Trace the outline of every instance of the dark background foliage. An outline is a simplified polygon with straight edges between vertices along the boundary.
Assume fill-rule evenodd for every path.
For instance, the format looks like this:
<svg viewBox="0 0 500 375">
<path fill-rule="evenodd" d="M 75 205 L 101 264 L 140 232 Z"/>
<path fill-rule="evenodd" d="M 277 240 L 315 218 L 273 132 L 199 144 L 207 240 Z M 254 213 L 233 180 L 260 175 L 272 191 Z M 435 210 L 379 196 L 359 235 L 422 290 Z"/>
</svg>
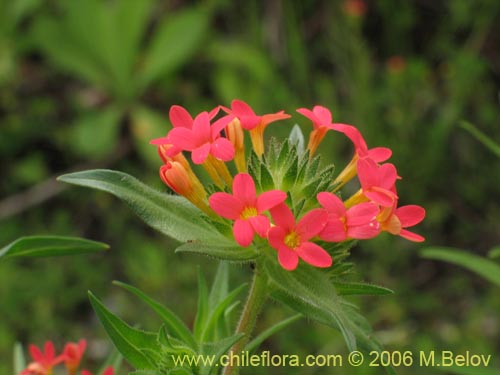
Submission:
<svg viewBox="0 0 500 375">
<path fill-rule="evenodd" d="M 482 254 L 499 243 L 500 224 L 499 159 L 460 126 L 461 120 L 469 121 L 498 142 L 500 65 L 499 34 L 500 4 L 497 0 L 413 1 L 208 1 L 112 1 L 0 0 L 0 241 L 3 245 L 25 234 L 51 234 L 83 236 L 111 244 L 111 251 L 105 254 L 40 260 L 12 261 L 0 263 L 0 373 L 9 373 L 13 342 L 40 344 L 51 337 L 59 344 L 85 336 L 91 341 L 90 359 L 98 361 L 110 347 L 88 303 L 86 292 L 89 288 L 127 321 L 157 328 L 158 321 L 110 283 L 113 278 L 128 282 L 166 302 L 191 324 L 194 314 L 197 265 L 210 277 L 217 263 L 202 258 L 172 254 L 173 243 L 145 227 L 123 204 L 105 194 L 58 184 L 53 178 L 65 172 L 100 167 L 122 170 L 166 192 L 156 174 L 160 161 L 148 140 L 165 134 L 169 126 L 167 113 L 171 104 L 181 104 L 193 113 L 243 98 L 260 114 L 283 109 L 292 114 L 296 108 L 321 104 L 331 109 L 337 121 L 357 125 L 371 146 L 390 146 L 402 180 L 399 193 L 403 204 L 417 203 L 427 208 L 427 218 L 418 230 L 427 237 L 427 245 L 453 246 Z M 498 288 L 459 268 L 419 257 L 419 246 L 387 235 L 360 244 L 352 251 L 358 279 L 384 285 L 397 291 L 394 296 L 356 299 L 389 350 L 469 350 L 492 354 L 499 365 L 500 301 Z M 265 343 L 265 347 L 275 353 L 346 353 L 342 338 L 336 331 L 302 322 Z M 343 167 L 352 153 L 350 142 L 332 133 L 319 149 L 326 159 Z M 269 126 L 268 135 L 286 136 L 295 120 L 306 132 L 311 126 L 296 114 L 290 122 Z M 272 303 L 259 321 L 261 329 L 290 313 Z M 411 374 L 428 374 L 426 369 L 413 368 Z M 245 267 L 235 266 L 235 274 L 248 272 Z M 327 373 L 320 369 L 307 369 L 308 373 Z"/>
</svg>

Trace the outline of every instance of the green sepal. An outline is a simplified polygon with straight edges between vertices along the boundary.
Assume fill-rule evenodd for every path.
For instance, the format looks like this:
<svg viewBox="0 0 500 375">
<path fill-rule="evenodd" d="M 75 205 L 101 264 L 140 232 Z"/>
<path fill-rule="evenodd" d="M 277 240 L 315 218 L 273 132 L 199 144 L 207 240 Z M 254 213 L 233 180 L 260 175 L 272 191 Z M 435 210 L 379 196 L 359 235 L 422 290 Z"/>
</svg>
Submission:
<svg viewBox="0 0 500 375">
<path fill-rule="evenodd" d="M 0 258 L 28 257 L 43 257 L 69 255 L 74 255 L 90 253 L 101 251 L 109 249 L 108 245 L 103 243 L 75 237 L 53 236 L 28 236 L 17 239 L 0 250 Z"/>
</svg>

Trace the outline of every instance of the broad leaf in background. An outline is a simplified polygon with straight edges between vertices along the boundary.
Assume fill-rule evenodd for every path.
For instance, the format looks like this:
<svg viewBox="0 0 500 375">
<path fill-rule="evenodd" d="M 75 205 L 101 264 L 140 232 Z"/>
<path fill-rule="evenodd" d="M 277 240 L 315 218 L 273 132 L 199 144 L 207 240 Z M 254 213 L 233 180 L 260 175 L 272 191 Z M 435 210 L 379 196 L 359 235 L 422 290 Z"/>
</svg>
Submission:
<svg viewBox="0 0 500 375">
<path fill-rule="evenodd" d="M 495 285 L 500 286 L 500 265 L 490 260 L 467 252 L 459 249 L 443 247 L 429 247 L 421 250 L 421 255 L 425 258 L 443 261 L 458 265 L 467 269 L 490 281 Z"/>
<path fill-rule="evenodd" d="M 89 170 L 60 176 L 59 180 L 71 184 L 89 187 L 99 190 L 105 191 L 114 195 L 127 203 L 132 209 L 145 223 L 164 234 L 177 240 L 183 242 L 197 240 L 214 244 L 218 243 L 222 246 L 231 246 L 232 242 L 221 234 L 201 217 L 202 213 L 183 197 L 165 194 L 159 192 L 142 183 L 133 177 L 121 172 L 109 170 Z"/>
<path fill-rule="evenodd" d="M 29 236 L 20 238 L 0 249 L 0 258 L 27 257 L 44 257 L 68 255 L 74 255 L 90 253 L 106 250 L 110 247 L 103 243 L 75 237 L 51 236 Z"/>
<path fill-rule="evenodd" d="M 192 56 L 201 42 L 207 31 L 210 14 L 208 9 L 200 8 L 192 8 L 175 13 L 170 17 L 164 19 L 154 35 L 144 58 L 144 63 L 139 74 L 139 83 L 141 88 L 148 86 L 152 81 L 172 72 L 178 68 Z"/>
<path fill-rule="evenodd" d="M 82 116 L 73 124 L 72 145 L 77 152 L 89 159 L 100 159 L 109 154 L 111 150 L 115 150 L 115 146 L 118 136 L 120 121 L 123 115 L 120 109 L 113 106 L 109 106 L 101 111 L 94 112 L 90 112 Z"/>
</svg>

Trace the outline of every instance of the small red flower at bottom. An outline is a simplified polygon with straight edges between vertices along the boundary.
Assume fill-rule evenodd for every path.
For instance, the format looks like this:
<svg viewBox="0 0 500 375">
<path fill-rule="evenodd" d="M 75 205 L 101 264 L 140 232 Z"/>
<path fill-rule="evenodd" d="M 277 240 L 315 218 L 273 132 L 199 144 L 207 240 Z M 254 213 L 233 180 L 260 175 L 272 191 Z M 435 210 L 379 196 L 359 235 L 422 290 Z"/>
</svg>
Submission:
<svg viewBox="0 0 500 375">
<path fill-rule="evenodd" d="M 285 192 L 277 190 L 268 191 L 263 193 L 257 197 L 255 185 L 251 175 L 244 173 L 240 173 L 234 178 L 233 187 L 233 195 L 221 192 L 214 193 L 209 199 L 210 206 L 218 215 L 231 220 L 235 220 L 233 231 L 234 236 L 239 245 L 246 247 L 250 245 L 253 240 L 255 232 L 262 237 L 266 237 L 270 226 L 269 219 L 262 213 L 285 201 L 287 197 Z"/>
<path fill-rule="evenodd" d="M 79 366 L 84 353 L 86 348 L 86 339 L 82 339 L 77 343 L 68 343 L 66 344 L 63 352 L 64 362 L 68 372 L 70 375 L 74 375 Z"/>
<path fill-rule="evenodd" d="M 307 213 L 296 223 L 292 211 L 284 203 L 270 209 L 271 215 L 276 225 L 269 230 L 268 239 L 272 247 L 278 251 L 278 259 L 281 266 L 285 269 L 290 271 L 295 269 L 298 264 L 299 258 L 314 266 L 324 268 L 332 265 L 332 258 L 323 248 L 309 240 L 317 235 L 322 231 L 326 224 L 328 219 L 328 214 L 326 210 L 322 209 L 314 209 Z"/>
<path fill-rule="evenodd" d="M 111 367 L 107 367 L 102 374 L 103 375 L 114 375 L 114 369 Z M 86 370 L 82 370 L 81 373 L 81 375 L 92 375 L 92 373 L 90 371 Z"/>
<path fill-rule="evenodd" d="M 31 356 L 34 361 L 29 364 L 26 369 L 21 372 L 20 375 L 52 375 L 52 368 L 64 360 L 64 356 L 55 356 L 55 351 L 53 343 L 50 341 L 46 341 L 44 347 L 44 353 L 38 347 L 34 345 L 30 345 L 29 349 Z"/>
</svg>

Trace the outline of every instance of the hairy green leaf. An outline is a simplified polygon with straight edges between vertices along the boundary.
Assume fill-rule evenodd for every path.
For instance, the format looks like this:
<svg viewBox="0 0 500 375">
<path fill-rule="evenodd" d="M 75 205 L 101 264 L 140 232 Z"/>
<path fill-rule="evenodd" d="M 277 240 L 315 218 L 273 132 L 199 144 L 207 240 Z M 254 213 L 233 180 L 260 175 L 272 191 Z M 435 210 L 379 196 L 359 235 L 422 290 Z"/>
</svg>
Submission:
<svg viewBox="0 0 500 375">
<path fill-rule="evenodd" d="M 122 320 L 112 313 L 89 291 L 89 299 L 99 319 L 103 325 L 110 338 L 116 347 L 128 362 L 137 369 L 145 369 L 152 370 L 156 369 L 154 359 L 143 351 L 148 349 L 152 350 L 158 354 L 160 347 L 156 339 L 157 335 L 153 333 L 142 331 L 131 327 Z"/>
<path fill-rule="evenodd" d="M 190 331 L 179 317 L 169 309 L 151 298 L 137 288 L 127 284 L 115 280 L 113 283 L 132 293 L 138 297 L 155 311 L 162 319 L 170 335 L 178 338 L 194 350 L 196 351 L 197 345 Z"/>
<path fill-rule="evenodd" d="M 339 295 L 384 295 L 393 294 L 394 292 L 390 289 L 380 286 L 365 283 L 357 282 L 334 282 L 335 289 Z"/>
<path fill-rule="evenodd" d="M 160 193 L 137 180 L 133 177 L 122 172 L 101 169 L 73 173 L 64 175 L 58 178 L 61 181 L 76 185 L 89 187 L 110 193 L 126 202 L 131 208 L 145 223 L 164 234 L 182 242 L 203 239 L 204 243 L 218 244 L 222 247 L 230 246 L 234 243 L 222 235 L 201 217 L 202 213 L 194 206 L 182 197 Z"/>
</svg>

